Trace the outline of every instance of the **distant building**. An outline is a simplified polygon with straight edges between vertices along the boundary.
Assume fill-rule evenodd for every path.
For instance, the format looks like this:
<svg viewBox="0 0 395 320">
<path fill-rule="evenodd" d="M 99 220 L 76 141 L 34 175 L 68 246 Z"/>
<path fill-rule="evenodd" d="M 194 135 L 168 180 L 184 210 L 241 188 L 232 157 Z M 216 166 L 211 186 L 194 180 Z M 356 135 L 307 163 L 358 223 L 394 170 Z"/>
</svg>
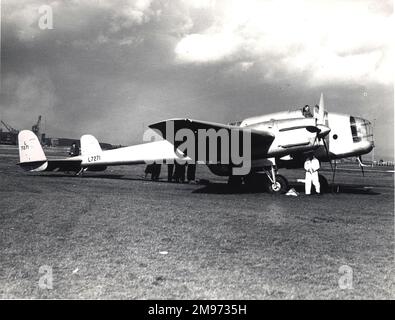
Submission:
<svg viewBox="0 0 395 320">
<path fill-rule="evenodd" d="M 3 131 L 0 127 L 0 144 L 15 145 L 17 144 L 17 133 L 7 131 Z"/>
</svg>

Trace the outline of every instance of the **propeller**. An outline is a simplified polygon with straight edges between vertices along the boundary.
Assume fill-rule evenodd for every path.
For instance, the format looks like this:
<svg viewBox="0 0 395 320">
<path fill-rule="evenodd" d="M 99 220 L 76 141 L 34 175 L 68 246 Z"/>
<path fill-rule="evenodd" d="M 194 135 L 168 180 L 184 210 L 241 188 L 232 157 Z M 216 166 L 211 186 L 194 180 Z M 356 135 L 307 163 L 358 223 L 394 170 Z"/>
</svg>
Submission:
<svg viewBox="0 0 395 320">
<path fill-rule="evenodd" d="M 327 152 L 327 156 L 329 154 L 327 146 L 326 147 L 324 138 L 328 135 L 331 130 L 328 126 L 325 125 L 325 118 L 324 120 L 325 113 L 324 98 L 322 93 L 321 92 L 320 101 L 318 107 L 318 113 L 314 107 L 314 118 L 316 119 L 316 123 L 315 130 L 314 130 L 317 134 L 315 139 L 314 144 L 320 139 L 324 141 L 325 148 Z"/>
<path fill-rule="evenodd" d="M 317 133 L 314 143 L 314 145 L 317 141 L 322 140 L 328 157 L 329 151 L 324 138 L 328 135 L 331 130 L 328 126 L 325 125 L 325 118 L 324 120 L 325 110 L 323 94 L 321 92 L 320 101 L 318 106 L 318 110 L 317 112 L 315 107 L 314 110 L 314 117 L 316 120 L 315 132 Z"/>
<path fill-rule="evenodd" d="M 321 93 L 320 100 L 317 111 L 315 107 L 314 109 L 314 117 L 316 120 L 317 128 L 320 130 L 317 133 L 316 139 L 314 143 L 318 140 L 322 140 L 325 149 L 326 155 L 327 158 L 330 164 L 332 175 L 332 186 L 333 188 L 335 178 L 336 170 L 336 162 L 334 166 L 331 159 L 328 146 L 326 141 L 325 138 L 329 133 L 332 130 L 327 126 L 325 124 L 325 111 L 324 98 L 323 93 Z"/>
<path fill-rule="evenodd" d="M 318 107 L 318 111 L 317 115 L 314 109 L 314 116 L 317 120 L 317 124 L 325 125 L 324 117 L 325 113 L 324 98 L 323 93 L 321 93 L 320 100 Z"/>
<path fill-rule="evenodd" d="M 337 165 L 336 167 L 336 161 L 334 166 L 332 163 L 332 159 L 331 161 L 330 156 L 327 144 L 325 140 L 326 139 L 323 139 L 323 143 L 325 148 L 327 158 L 328 158 L 330 164 L 332 175 L 332 190 L 333 192 L 333 188 L 335 177 Z"/>
</svg>

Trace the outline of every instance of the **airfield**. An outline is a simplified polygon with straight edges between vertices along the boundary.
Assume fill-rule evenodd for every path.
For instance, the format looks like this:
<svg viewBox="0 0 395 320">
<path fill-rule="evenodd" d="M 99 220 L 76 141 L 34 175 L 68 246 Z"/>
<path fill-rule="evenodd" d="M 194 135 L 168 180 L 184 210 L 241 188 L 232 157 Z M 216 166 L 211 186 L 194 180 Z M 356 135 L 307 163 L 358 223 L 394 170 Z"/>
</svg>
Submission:
<svg viewBox="0 0 395 320">
<path fill-rule="evenodd" d="M 303 185 L 295 182 L 304 175 L 303 170 L 279 170 L 301 194 L 297 197 L 264 193 L 258 190 L 228 189 L 225 178 L 213 176 L 204 166 L 198 166 L 196 178 L 211 181 L 200 184 L 179 184 L 166 182 L 167 168 L 162 168 L 161 181 L 154 182 L 142 179 L 144 166 L 112 167 L 103 172 L 87 173 L 83 178 L 61 173 L 26 173 L 16 166 L 18 154 L 16 147 L 0 146 L 0 298 L 148 299 L 394 299 L 394 179 L 392 167 L 366 168 L 363 178 L 357 165 L 337 170 L 338 192 L 308 197 L 303 194 Z M 39 267 L 51 266 L 53 274 L 53 289 L 41 289 Z M 344 264 L 352 269 L 352 288 L 342 289 L 339 285 Z M 322 172 L 330 180 L 331 175 L 327 165 Z M 44 151 L 49 155 L 66 156 L 49 150 Z"/>
</svg>

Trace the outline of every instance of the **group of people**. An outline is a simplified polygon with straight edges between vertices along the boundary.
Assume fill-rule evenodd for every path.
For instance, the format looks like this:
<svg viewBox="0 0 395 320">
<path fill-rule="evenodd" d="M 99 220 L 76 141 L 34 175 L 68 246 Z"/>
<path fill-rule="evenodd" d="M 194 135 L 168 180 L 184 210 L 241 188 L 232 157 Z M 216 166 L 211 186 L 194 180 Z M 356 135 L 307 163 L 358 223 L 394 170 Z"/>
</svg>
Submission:
<svg viewBox="0 0 395 320">
<path fill-rule="evenodd" d="M 158 164 L 154 163 L 152 164 L 148 164 L 145 169 L 145 179 L 147 179 L 149 174 L 151 174 L 151 180 L 156 181 L 158 181 L 160 176 L 161 170 L 161 164 Z"/>
<path fill-rule="evenodd" d="M 196 168 L 196 164 L 189 163 L 181 164 L 180 165 L 177 161 L 173 164 L 167 164 L 168 170 L 168 175 L 167 179 L 170 183 L 173 181 L 177 183 L 181 183 L 195 181 Z M 151 174 L 151 180 L 155 181 L 159 180 L 161 169 L 161 164 L 154 163 L 146 166 L 145 170 L 145 179 L 147 179 L 149 174 Z"/>
</svg>

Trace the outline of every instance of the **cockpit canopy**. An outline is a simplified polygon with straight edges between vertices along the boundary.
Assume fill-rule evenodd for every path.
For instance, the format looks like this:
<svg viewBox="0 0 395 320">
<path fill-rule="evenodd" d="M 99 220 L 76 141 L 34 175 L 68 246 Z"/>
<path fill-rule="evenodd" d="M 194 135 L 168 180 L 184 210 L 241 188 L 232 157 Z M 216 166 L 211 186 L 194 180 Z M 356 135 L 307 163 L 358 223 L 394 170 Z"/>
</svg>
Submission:
<svg viewBox="0 0 395 320">
<path fill-rule="evenodd" d="M 350 116 L 350 124 L 353 141 L 355 143 L 365 140 L 372 142 L 373 142 L 373 131 L 371 123 L 367 120 L 357 117 Z"/>
</svg>

